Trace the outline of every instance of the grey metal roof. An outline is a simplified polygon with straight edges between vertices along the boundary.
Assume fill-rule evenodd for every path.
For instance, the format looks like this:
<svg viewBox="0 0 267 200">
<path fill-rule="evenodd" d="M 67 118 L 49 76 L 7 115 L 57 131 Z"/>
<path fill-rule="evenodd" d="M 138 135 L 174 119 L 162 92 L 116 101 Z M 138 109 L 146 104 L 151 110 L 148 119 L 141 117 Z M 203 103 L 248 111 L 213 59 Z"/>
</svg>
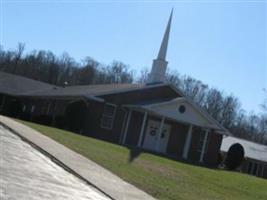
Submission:
<svg viewBox="0 0 267 200">
<path fill-rule="evenodd" d="M 97 85 L 83 85 L 75 86 L 59 87 L 55 87 L 49 90 L 44 91 L 34 92 L 25 93 L 24 95 L 31 96 L 31 95 L 36 96 L 58 96 L 56 97 L 65 96 L 86 96 L 88 95 L 93 96 L 97 96 L 112 93 L 116 93 L 122 91 L 126 91 L 134 89 L 141 89 L 145 87 L 145 85 L 141 84 L 99 84 Z"/>
<path fill-rule="evenodd" d="M 6 73 L 4 72 L 0 72 L 0 93 L 23 96 L 44 97 L 88 97 L 99 96 L 103 95 L 130 91 L 143 89 L 157 87 L 165 86 L 169 85 L 164 83 L 152 85 L 140 84 L 129 84 L 131 83 L 123 84 L 105 84 L 83 85 L 60 87 L 56 86 L 42 82 L 20 76 Z"/>
<path fill-rule="evenodd" d="M 26 93 L 31 92 L 31 93 L 38 92 L 51 89 L 55 86 L 42 82 L 16 75 L 10 74 L 4 72 L 0 72 L 0 93 L 2 93 L 14 95 L 18 95 Z"/>
<path fill-rule="evenodd" d="M 103 100 L 99 98 L 104 95 L 111 94 L 126 92 L 137 90 L 147 89 L 151 88 L 168 86 L 178 93 L 179 95 L 184 97 L 192 104 L 196 107 L 196 109 L 203 113 L 212 120 L 225 131 L 227 132 L 217 121 L 212 118 L 198 106 L 197 106 L 184 95 L 179 89 L 172 85 L 163 83 L 149 85 L 143 84 L 109 84 L 87 85 L 71 86 L 63 87 L 59 87 L 38 81 L 23 77 L 11 74 L 0 72 L 0 93 L 5 93 L 15 95 L 25 96 L 40 97 L 45 97 L 68 98 L 66 97 L 75 98 L 83 97 L 90 98 L 97 98 L 97 100 Z M 173 100 L 172 99 L 160 99 L 152 100 L 145 102 L 140 102 L 138 106 L 156 103 L 161 103 Z"/>
<path fill-rule="evenodd" d="M 242 139 L 234 137 L 228 136 L 230 137 L 225 137 L 222 142 L 221 149 L 221 151 L 226 152 L 227 152 L 231 145 L 238 143 L 242 145 L 245 151 L 245 157 L 261 161 L 267 162 L 267 146 L 263 145 L 257 143 Z"/>
<path fill-rule="evenodd" d="M 124 91 L 132 90 L 137 89 L 141 89 L 147 87 L 151 87 L 144 84 L 109 84 L 87 85 L 71 86 L 63 87 L 59 87 L 49 84 L 31 79 L 16 75 L 3 72 L 0 72 L 0 93 L 15 95 L 28 96 L 48 96 L 63 97 L 67 96 L 71 97 L 76 96 L 96 96 Z"/>
</svg>

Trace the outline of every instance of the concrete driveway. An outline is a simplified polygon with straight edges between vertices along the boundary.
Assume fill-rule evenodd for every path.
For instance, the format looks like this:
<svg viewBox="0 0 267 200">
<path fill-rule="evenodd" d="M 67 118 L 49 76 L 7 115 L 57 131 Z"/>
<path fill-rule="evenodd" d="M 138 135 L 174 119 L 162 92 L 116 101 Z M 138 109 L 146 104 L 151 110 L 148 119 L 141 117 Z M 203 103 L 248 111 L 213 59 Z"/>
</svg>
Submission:
<svg viewBox="0 0 267 200">
<path fill-rule="evenodd" d="M 17 136 L 0 125 L 0 157 L 1 155 L 0 164 L 0 199 L 3 200 L 11 199 L 26 200 L 40 199 L 51 200 L 56 200 L 60 199 L 68 200 L 72 199 L 77 200 L 87 199 L 98 200 L 105 200 L 110 199 L 99 191 L 85 183 L 56 164 L 27 143 L 23 141 Z"/>
</svg>

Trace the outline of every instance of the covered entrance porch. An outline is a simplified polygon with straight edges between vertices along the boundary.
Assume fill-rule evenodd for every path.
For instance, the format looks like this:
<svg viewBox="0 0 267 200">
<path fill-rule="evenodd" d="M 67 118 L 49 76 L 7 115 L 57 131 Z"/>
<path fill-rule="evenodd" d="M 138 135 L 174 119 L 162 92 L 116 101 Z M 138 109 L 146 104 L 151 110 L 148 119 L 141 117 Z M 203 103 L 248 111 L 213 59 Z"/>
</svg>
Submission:
<svg viewBox="0 0 267 200">
<path fill-rule="evenodd" d="M 177 101 L 166 102 L 158 104 L 140 105 L 129 105 L 125 106 L 128 110 L 127 120 L 125 120 L 123 131 L 121 135 L 121 144 L 135 146 L 142 149 L 170 156 L 175 156 L 176 159 L 192 160 L 202 163 L 204 162 L 211 137 L 213 139 L 213 134 L 216 127 L 197 113 L 193 109 L 182 97 L 182 100 Z M 185 108 L 181 108 L 182 105 Z"/>
</svg>

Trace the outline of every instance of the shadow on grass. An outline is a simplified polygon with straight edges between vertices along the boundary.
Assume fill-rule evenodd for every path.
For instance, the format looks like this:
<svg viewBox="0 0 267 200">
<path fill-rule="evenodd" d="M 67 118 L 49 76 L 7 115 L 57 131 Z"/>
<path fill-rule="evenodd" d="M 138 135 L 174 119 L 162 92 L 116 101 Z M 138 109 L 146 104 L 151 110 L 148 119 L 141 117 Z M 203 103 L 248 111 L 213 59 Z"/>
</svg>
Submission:
<svg viewBox="0 0 267 200">
<path fill-rule="evenodd" d="M 151 151 L 150 150 L 133 147 L 129 147 L 129 146 L 127 147 L 129 151 L 128 162 L 131 163 L 136 159 L 143 153 L 147 153 L 152 155 L 157 156 L 174 161 L 178 162 L 195 166 L 208 168 L 211 169 L 218 169 L 219 162 L 218 164 L 213 166 L 211 165 L 201 163 L 196 161 L 186 160 L 185 160 L 181 158 L 180 159 L 175 156 L 170 155 L 157 152 Z"/>
<path fill-rule="evenodd" d="M 145 149 L 139 148 L 133 146 L 121 145 L 115 142 L 113 142 L 98 138 L 91 135 L 84 134 L 77 132 L 72 132 L 72 133 L 89 137 L 106 142 L 113 144 L 119 145 L 125 147 L 129 150 L 128 162 L 131 163 L 136 159 L 143 153 L 148 153 L 152 155 L 158 156 L 164 158 L 171 159 L 169 160 L 177 161 L 182 163 L 189 164 L 197 166 L 210 168 L 215 169 L 219 166 L 218 165 L 214 166 L 209 166 L 202 163 L 196 162 L 198 161 L 185 160 L 181 158 L 180 158 L 176 155 L 172 155 L 156 152 Z M 51 128 L 57 128 L 66 131 L 71 131 L 64 128 L 62 128 L 50 125 Z M 37 123 L 35 122 L 27 121 L 31 123 Z M 45 125 L 40 123 L 39 123 L 41 125 Z M 48 127 L 50 126 L 46 125 L 44 126 L 48 126 Z"/>
<path fill-rule="evenodd" d="M 139 157 L 142 152 L 142 150 L 140 149 L 132 148 L 128 148 L 130 152 L 129 154 L 128 161 L 130 163 L 134 161 L 137 157 Z"/>
</svg>

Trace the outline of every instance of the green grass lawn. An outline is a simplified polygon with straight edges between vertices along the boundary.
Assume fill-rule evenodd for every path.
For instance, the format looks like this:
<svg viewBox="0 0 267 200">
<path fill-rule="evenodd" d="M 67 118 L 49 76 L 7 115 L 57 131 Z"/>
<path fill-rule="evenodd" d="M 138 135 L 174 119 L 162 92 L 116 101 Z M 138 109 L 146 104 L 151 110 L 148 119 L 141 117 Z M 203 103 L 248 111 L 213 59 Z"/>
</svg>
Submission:
<svg viewBox="0 0 267 200">
<path fill-rule="evenodd" d="M 130 183 L 145 191 L 158 199 L 172 199 L 174 200 L 183 199 L 187 200 L 194 199 L 202 200 L 207 199 L 214 200 L 218 199 L 231 200 L 244 200 L 249 199 L 253 200 L 258 199 L 267 200 L 267 180 L 238 173 L 219 170 L 214 170 L 182 163 L 147 153 L 143 153 L 132 162 L 128 162 L 130 150 L 124 147 L 88 137 L 83 136 L 67 131 L 18 120 L 27 125 L 82 155 L 94 161 Z"/>
</svg>

